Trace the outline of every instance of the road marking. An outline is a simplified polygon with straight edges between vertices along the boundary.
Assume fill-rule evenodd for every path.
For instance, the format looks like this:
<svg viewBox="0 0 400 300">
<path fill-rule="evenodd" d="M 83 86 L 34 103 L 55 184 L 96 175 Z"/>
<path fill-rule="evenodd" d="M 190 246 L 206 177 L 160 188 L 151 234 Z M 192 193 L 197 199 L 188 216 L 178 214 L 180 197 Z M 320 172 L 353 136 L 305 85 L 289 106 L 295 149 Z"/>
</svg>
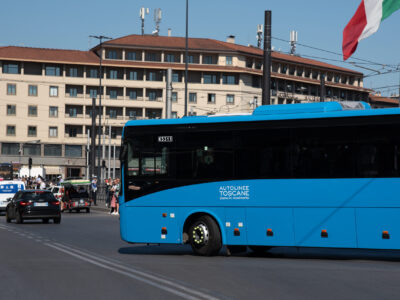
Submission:
<svg viewBox="0 0 400 300">
<path fill-rule="evenodd" d="M 52 244 L 46 243 L 46 245 L 70 255 L 104 268 L 127 276 L 172 293 L 186 299 L 204 299 L 217 300 L 220 299 L 202 292 L 194 290 L 185 286 L 142 271 L 127 267 L 119 263 L 115 263 L 92 254 L 88 254 L 80 250 L 75 249 L 65 245 L 57 243 Z"/>
<path fill-rule="evenodd" d="M 41 243 L 44 245 L 52 248 L 79 259 L 95 265 L 102 268 L 121 274 L 144 283 L 158 288 L 180 297 L 184 299 L 195 300 L 209 299 L 210 300 L 218 300 L 220 299 L 209 294 L 198 291 L 180 284 L 149 273 L 132 268 L 127 267 L 120 262 L 113 259 L 109 259 L 92 253 L 86 253 L 82 250 L 76 249 L 66 245 L 58 243 L 53 240 L 46 239 L 42 240 L 36 240 L 36 241 Z M 36 235 L 29 236 L 29 233 L 24 230 L 20 232 L 16 231 L 17 234 L 26 238 L 32 239 Z M 0 229 L 4 229 L 8 230 L 8 226 L 0 225 Z M 42 238 L 44 237 L 38 236 L 35 238 Z"/>
</svg>

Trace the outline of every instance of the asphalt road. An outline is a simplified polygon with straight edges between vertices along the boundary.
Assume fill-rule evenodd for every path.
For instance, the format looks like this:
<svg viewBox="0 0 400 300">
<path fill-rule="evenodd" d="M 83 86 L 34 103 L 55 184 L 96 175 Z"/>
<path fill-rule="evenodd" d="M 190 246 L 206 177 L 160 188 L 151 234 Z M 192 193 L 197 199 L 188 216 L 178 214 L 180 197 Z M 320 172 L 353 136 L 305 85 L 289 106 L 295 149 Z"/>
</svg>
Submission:
<svg viewBox="0 0 400 300">
<path fill-rule="evenodd" d="M 400 299 L 400 251 L 368 251 L 321 249 L 276 248 L 263 257 L 244 253 L 227 257 L 224 250 L 217 257 L 200 257 L 192 255 L 190 247 L 170 245 L 162 246 L 130 245 L 120 240 L 118 218 L 101 211 L 93 211 L 89 214 L 81 213 L 64 213 L 61 224 L 43 224 L 37 221 L 33 221 L 22 224 L 6 224 L 4 216 L 0 216 L 0 299 L 184 299 Z"/>
</svg>

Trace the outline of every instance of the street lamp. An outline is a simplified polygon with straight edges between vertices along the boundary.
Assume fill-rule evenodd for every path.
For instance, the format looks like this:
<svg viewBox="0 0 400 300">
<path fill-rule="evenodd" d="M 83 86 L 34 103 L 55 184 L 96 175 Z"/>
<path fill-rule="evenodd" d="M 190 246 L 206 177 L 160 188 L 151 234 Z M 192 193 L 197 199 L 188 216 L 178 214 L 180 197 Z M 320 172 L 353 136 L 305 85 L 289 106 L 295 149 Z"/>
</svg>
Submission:
<svg viewBox="0 0 400 300">
<path fill-rule="evenodd" d="M 100 160 L 100 153 L 101 141 L 102 129 L 101 125 L 102 113 L 101 94 L 102 96 L 102 79 L 103 75 L 102 70 L 102 59 L 103 51 L 102 46 L 103 40 L 108 40 L 112 39 L 112 38 L 101 35 L 100 36 L 90 35 L 89 37 L 95 38 L 99 40 L 100 42 L 99 47 L 100 45 L 100 52 L 99 59 L 100 57 L 99 74 L 99 93 L 98 91 L 99 99 L 99 118 L 98 143 L 98 147 L 99 147 L 97 152 L 98 154 L 98 161 L 97 176 L 101 181 L 100 165 L 101 167 Z"/>
</svg>

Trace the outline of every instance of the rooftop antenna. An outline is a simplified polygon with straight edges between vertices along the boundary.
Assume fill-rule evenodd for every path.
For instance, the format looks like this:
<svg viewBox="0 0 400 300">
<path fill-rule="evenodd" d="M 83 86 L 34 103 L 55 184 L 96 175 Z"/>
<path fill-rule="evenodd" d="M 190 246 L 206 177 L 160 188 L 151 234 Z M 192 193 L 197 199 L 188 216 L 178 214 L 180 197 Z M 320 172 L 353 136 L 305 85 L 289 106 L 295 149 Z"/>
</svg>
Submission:
<svg viewBox="0 0 400 300">
<path fill-rule="evenodd" d="M 291 55 L 295 55 L 296 50 L 296 46 L 298 39 L 298 32 L 294 30 L 293 29 L 290 33 L 290 53 Z"/>
<path fill-rule="evenodd" d="M 162 12 L 160 8 L 156 8 L 158 9 L 154 9 L 154 20 L 156 27 L 154 31 L 153 30 L 153 35 L 157 36 L 159 35 L 161 19 L 162 19 Z"/>
<path fill-rule="evenodd" d="M 145 15 L 148 14 L 149 14 L 149 8 L 141 7 L 140 12 L 141 26 L 141 30 L 143 36 L 144 34 L 144 25 Z"/>
<path fill-rule="evenodd" d="M 259 48 L 261 47 L 261 43 L 263 39 L 263 26 L 264 25 L 261 24 L 257 25 L 257 37 L 256 35 L 257 41 L 257 47 Z"/>
</svg>

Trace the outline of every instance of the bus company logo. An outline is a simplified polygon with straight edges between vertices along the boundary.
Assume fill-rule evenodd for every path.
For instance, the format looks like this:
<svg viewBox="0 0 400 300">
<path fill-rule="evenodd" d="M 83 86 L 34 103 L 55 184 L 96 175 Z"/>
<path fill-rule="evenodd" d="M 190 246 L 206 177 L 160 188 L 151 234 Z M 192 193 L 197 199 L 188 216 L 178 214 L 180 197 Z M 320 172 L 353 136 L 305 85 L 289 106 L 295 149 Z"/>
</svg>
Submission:
<svg viewBox="0 0 400 300">
<path fill-rule="evenodd" d="M 250 196 L 250 187 L 248 186 L 220 186 L 219 190 L 220 200 L 249 200 Z"/>
</svg>

